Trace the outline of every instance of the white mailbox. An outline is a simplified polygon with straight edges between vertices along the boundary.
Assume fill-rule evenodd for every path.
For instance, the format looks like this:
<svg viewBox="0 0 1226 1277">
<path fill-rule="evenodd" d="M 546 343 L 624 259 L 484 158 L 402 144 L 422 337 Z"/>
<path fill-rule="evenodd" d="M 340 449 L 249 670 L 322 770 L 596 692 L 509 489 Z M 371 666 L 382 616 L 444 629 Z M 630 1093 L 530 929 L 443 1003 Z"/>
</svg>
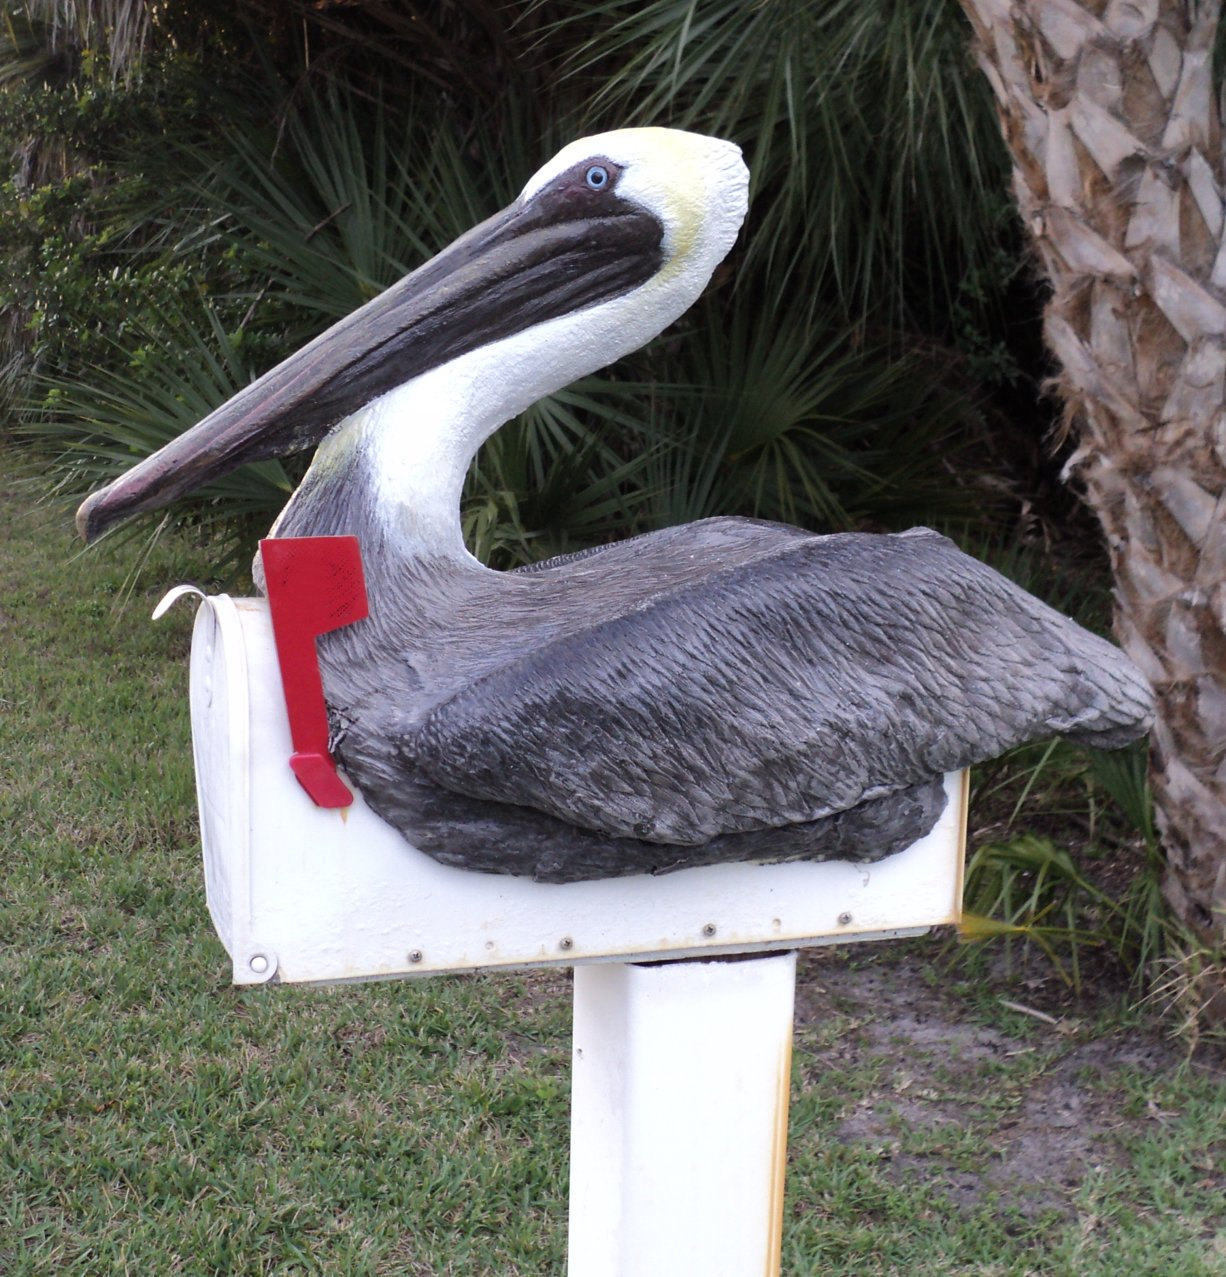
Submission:
<svg viewBox="0 0 1226 1277">
<path fill-rule="evenodd" d="M 205 599 L 196 617 L 191 664 L 191 711 L 208 905 L 215 927 L 232 960 L 234 983 L 341 981 L 495 967 L 710 955 L 919 934 L 935 924 L 956 922 L 960 903 L 967 785 L 964 772 L 945 777 L 949 802 L 934 831 L 910 847 L 877 863 L 730 864 L 598 881 L 552 884 L 450 868 L 417 851 L 358 798 L 343 812 L 314 807 L 288 767 L 292 750 L 267 602 L 219 595 Z"/>
<path fill-rule="evenodd" d="M 944 777 L 948 803 L 934 830 L 909 847 L 876 863 L 730 864 L 588 882 L 549 884 L 446 867 L 416 849 L 357 798 L 344 811 L 316 807 L 290 770 L 291 738 L 267 601 L 205 597 L 196 617 L 191 662 L 191 711 L 208 908 L 239 984 L 346 981 L 508 966 L 575 965 L 572 1061 L 569 1277 L 693 1277 L 779 1274 L 796 954 L 802 946 L 913 935 L 959 918 L 968 784 L 965 772 Z M 757 954 L 753 962 L 720 961 L 728 954 Z"/>
</svg>

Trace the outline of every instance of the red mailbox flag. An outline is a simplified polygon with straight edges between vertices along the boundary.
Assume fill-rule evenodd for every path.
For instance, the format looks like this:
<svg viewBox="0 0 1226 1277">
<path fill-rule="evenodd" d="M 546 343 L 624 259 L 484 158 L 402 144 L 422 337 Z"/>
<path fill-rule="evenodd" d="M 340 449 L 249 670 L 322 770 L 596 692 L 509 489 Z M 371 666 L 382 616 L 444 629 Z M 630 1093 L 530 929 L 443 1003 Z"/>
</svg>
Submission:
<svg viewBox="0 0 1226 1277">
<path fill-rule="evenodd" d="M 363 619 L 369 614 L 359 543 L 355 536 L 268 538 L 259 543 L 294 752 L 289 761 L 295 775 L 312 800 L 321 807 L 340 808 L 351 804 L 354 796 L 340 778 L 328 749 L 328 724 L 315 642 L 317 636 Z"/>
</svg>

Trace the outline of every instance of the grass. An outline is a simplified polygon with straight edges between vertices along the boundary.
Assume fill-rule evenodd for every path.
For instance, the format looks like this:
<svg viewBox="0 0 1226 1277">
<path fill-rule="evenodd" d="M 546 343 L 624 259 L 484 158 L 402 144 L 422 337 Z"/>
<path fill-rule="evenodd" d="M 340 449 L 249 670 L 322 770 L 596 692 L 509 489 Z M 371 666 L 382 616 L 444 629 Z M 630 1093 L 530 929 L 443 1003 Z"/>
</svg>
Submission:
<svg viewBox="0 0 1226 1277">
<path fill-rule="evenodd" d="M 317 989 L 231 989 L 224 954 L 209 928 L 199 871 L 185 693 L 189 608 L 153 626 L 144 620 L 165 585 L 210 574 L 208 553 L 179 538 L 155 546 L 132 607 L 120 611 L 132 550 L 77 557 L 64 530 L 26 511 L 23 495 L 0 491 L 0 1266 L 5 1274 L 553 1274 L 564 1268 L 570 985 L 564 973 L 483 976 Z M 1001 1006 L 1002 993 L 1025 1004 L 1043 994 L 951 968 L 931 940 L 869 953 L 833 952 L 806 958 L 800 990 L 784 1250 L 786 1273 L 1226 1274 L 1222 1133 L 1226 1111 L 1221 1075 L 1164 1047 L 1146 1020 L 1114 999 L 1054 1008 L 1058 1027 Z M 1077 1103 L 1077 1125 L 1061 1128 L 1055 1103 Z"/>
</svg>

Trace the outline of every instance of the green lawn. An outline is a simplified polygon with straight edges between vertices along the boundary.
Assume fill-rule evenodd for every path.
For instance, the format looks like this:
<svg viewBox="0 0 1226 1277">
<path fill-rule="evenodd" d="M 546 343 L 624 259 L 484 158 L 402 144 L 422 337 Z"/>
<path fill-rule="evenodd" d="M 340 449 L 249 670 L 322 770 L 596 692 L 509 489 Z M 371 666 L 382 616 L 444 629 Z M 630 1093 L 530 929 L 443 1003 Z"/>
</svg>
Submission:
<svg viewBox="0 0 1226 1277">
<path fill-rule="evenodd" d="M 65 531 L 30 517 L 18 493 L 0 498 L 0 1273 L 128 1273 L 546 1274 L 564 1271 L 570 981 L 562 973 L 450 978 L 322 989 L 233 990 L 203 904 L 189 751 L 186 685 L 190 607 L 153 626 L 145 619 L 165 585 L 208 573 L 207 557 L 181 542 L 156 553 L 128 610 L 116 611 L 133 551 L 75 558 Z M 798 1011 L 784 1268 L 786 1273 L 1226 1274 L 1226 1097 L 1219 1058 L 1186 1062 L 1150 1026 L 1109 998 L 1058 1013 L 1059 1026 L 1002 1008 L 999 997 L 1041 1002 L 1044 990 L 970 978 L 934 939 L 887 951 L 814 955 L 804 961 Z"/>
</svg>

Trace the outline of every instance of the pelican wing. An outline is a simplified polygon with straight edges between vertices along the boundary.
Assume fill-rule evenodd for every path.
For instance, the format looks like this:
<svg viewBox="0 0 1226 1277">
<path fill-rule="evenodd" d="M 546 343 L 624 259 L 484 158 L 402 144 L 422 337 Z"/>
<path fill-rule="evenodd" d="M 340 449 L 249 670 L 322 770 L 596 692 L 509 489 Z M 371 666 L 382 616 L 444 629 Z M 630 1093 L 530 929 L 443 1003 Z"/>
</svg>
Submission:
<svg viewBox="0 0 1226 1277">
<path fill-rule="evenodd" d="M 662 843 L 696 846 L 722 835 L 816 820 L 1003 752 L 1018 743 L 1058 733 L 1112 748 L 1146 731 L 1153 711 L 1149 687 L 1126 656 L 925 528 L 901 535 L 806 536 L 781 527 L 768 553 L 711 570 L 619 612 L 614 600 L 593 599 L 591 626 L 540 645 L 479 678 L 431 712 L 406 745 L 425 775 L 454 792 L 543 811 L 586 829 Z M 701 555 L 710 522 L 689 527 L 685 555 Z"/>
</svg>

